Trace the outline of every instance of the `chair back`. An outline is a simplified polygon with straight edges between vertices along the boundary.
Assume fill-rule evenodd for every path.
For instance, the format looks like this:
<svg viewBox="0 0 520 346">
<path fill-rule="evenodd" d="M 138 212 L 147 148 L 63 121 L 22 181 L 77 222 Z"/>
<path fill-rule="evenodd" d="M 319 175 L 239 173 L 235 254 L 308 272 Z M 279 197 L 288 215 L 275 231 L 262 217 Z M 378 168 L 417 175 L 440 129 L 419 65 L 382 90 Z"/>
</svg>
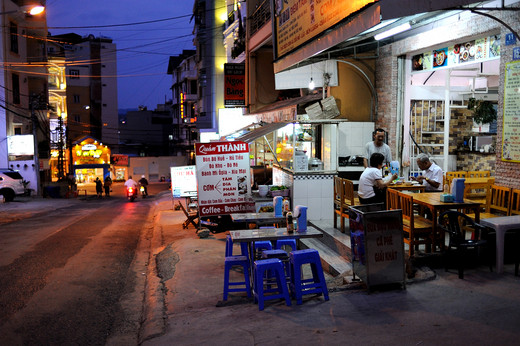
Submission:
<svg viewBox="0 0 520 346">
<path fill-rule="evenodd" d="M 340 207 L 343 199 L 343 179 L 339 177 L 335 176 L 337 177 L 334 177 L 334 204 L 336 207 Z"/>
<path fill-rule="evenodd" d="M 453 210 L 442 212 L 438 220 L 438 226 L 445 232 L 449 234 L 449 244 L 456 246 L 466 241 L 466 240 L 473 241 L 481 239 L 482 232 L 485 228 L 479 224 L 475 223 L 470 217 L 461 212 Z M 469 230 L 472 232 L 467 232 Z"/>
<path fill-rule="evenodd" d="M 411 195 L 403 193 L 398 191 L 398 197 L 400 209 L 402 209 L 402 213 L 403 221 L 405 220 L 409 221 L 410 228 L 413 228 L 414 222 L 413 224 L 414 219 L 413 198 Z"/>
<path fill-rule="evenodd" d="M 467 176 L 467 172 L 465 171 L 449 171 L 451 172 L 446 172 L 446 182 L 449 186 L 451 189 L 451 183 L 454 178 L 464 178 Z"/>
<path fill-rule="evenodd" d="M 512 189 L 511 193 L 512 197 L 511 196 L 510 210 L 509 215 L 520 215 L 520 189 Z"/>
<path fill-rule="evenodd" d="M 482 178 L 489 177 L 491 176 L 490 171 L 468 171 L 467 174 L 468 177 L 471 178 Z"/>
<path fill-rule="evenodd" d="M 488 213 L 508 215 L 510 206 L 511 195 L 511 188 L 497 185 L 493 184 L 488 192 L 486 204 L 486 212 Z"/>
<path fill-rule="evenodd" d="M 352 206 L 356 204 L 355 199 L 354 185 L 353 181 L 347 179 L 343 179 L 343 204 L 347 206 Z"/>
<path fill-rule="evenodd" d="M 391 188 L 388 188 L 386 192 L 387 192 L 387 200 L 386 205 L 388 210 L 390 210 L 401 209 L 399 195 L 399 191 Z"/>
</svg>

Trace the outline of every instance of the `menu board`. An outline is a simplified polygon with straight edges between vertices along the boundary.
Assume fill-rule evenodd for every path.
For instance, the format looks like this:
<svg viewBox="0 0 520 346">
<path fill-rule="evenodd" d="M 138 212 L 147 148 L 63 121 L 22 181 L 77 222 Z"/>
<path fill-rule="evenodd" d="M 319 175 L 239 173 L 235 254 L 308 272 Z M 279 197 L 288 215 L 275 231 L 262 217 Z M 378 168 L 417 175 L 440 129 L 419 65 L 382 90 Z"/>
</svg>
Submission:
<svg viewBox="0 0 520 346">
<path fill-rule="evenodd" d="M 424 71 L 433 70 L 446 67 L 455 67 L 460 65 L 488 60 L 496 58 L 500 56 L 500 35 L 494 35 L 486 37 L 459 43 L 452 46 L 440 48 L 419 54 L 412 57 L 412 71 Z"/>
<path fill-rule="evenodd" d="M 502 161 L 520 162 L 520 61 L 514 61 L 506 64 L 505 73 L 504 102 L 503 121 Z"/>
<path fill-rule="evenodd" d="M 196 165 L 198 188 L 198 196 L 199 212 L 200 216 L 220 215 L 243 212 L 255 212 L 255 204 L 251 196 L 249 157 L 249 144 L 239 141 L 227 142 L 196 143 L 195 147 L 196 159 Z"/>
<path fill-rule="evenodd" d="M 170 167 L 171 179 L 171 188 L 173 197 L 197 197 L 197 187 L 196 170 L 196 166 L 180 166 L 178 167 Z"/>
</svg>

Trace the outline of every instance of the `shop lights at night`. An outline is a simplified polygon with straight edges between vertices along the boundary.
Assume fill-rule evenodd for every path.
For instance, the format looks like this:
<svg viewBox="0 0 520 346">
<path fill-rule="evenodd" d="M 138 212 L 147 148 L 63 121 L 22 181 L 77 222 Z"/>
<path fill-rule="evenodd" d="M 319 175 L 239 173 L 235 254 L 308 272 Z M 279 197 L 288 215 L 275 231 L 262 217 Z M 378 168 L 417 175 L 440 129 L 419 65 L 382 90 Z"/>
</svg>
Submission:
<svg viewBox="0 0 520 346">
<path fill-rule="evenodd" d="M 374 39 L 378 41 L 388 37 L 392 36 L 410 29 L 411 27 L 410 22 L 409 24 L 408 22 L 401 25 L 400 25 L 388 30 L 374 36 Z"/>
</svg>

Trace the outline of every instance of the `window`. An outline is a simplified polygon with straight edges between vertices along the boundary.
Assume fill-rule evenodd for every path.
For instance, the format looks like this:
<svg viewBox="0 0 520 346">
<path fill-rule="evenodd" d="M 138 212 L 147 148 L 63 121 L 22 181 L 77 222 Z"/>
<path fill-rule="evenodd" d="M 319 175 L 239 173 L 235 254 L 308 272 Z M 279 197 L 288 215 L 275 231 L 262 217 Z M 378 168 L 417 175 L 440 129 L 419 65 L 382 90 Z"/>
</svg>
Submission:
<svg viewBox="0 0 520 346">
<path fill-rule="evenodd" d="M 74 94 L 73 97 L 73 101 L 75 104 L 79 104 L 81 102 L 80 97 L 80 95 L 76 94 Z"/>
<path fill-rule="evenodd" d="M 10 22 L 10 48 L 11 52 L 16 53 L 20 52 L 19 51 L 18 48 L 18 39 L 17 24 L 12 22 Z"/>
<path fill-rule="evenodd" d="M 19 75 L 15 74 L 12 74 L 12 83 L 13 103 L 16 104 L 20 104 L 20 88 Z"/>
<path fill-rule="evenodd" d="M 72 70 L 69 70 L 69 74 L 71 79 L 79 79 L 80 75 L 79 70 L 74 69 L 70 69 Z"/>
<path fill-rule="evenodd" d="M 76 113 L 73 117 L 75 122 L 79 122 L 77 123 L 81 122 L 81 116 L 77 114 Z"/>
<path fill-rule="evenodd" d="M 22 133 L 22 128 L 20 127 L 15 127 L 14 130 L 14 134 L 17 135 L 21 135 Z"/>
<path fill-rule="evenodd" d="M 190 83 L 190 94 L 196 94 L 197 90 L 197 80 L 191 80 Z"/>
</svg>

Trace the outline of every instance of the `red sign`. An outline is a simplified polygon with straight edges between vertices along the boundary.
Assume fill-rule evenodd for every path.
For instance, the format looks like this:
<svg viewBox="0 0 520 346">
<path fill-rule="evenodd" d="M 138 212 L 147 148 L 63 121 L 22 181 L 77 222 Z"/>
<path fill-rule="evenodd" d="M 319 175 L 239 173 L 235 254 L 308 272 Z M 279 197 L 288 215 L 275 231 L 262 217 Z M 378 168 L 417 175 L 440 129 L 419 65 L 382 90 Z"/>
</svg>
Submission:
<svg viewBox="0 0 520 346">
<path fill-rule="evenodd" d="M 224 105 L 231 107 L 239 106 L 237 107 L 245 106 L 245 63 L 237 64 L 226 63 L 224 66 L 224 75 L 225 80 L 224 91 Z"/>
<path fill-rule="evenodd" d="M 222 142 L 200 143 L 195 143 L 198 196 L 199 213 L 202 216 L 230 214 L 240 212 L 255 212 L 255 206 L 251 196 L 249 157 L 249 145 L 244 142 L 236 141 L 234 142 Z"/>
</svg>

